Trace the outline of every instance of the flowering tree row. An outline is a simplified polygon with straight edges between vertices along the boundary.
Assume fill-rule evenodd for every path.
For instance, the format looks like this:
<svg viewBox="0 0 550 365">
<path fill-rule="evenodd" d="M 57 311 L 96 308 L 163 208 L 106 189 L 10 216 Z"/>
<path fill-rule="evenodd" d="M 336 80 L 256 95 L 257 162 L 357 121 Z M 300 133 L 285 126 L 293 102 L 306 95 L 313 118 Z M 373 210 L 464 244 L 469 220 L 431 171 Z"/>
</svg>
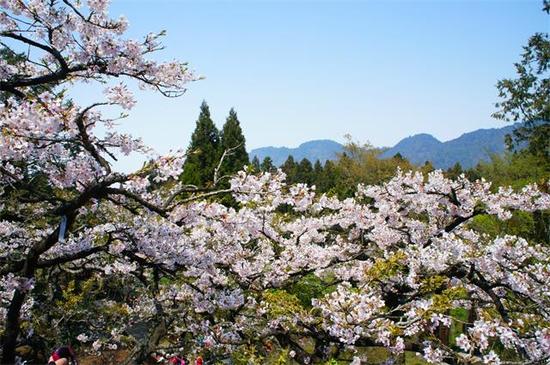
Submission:
<svg viewBox="0 0 550 365">
<path fill-rule="evenodd" d="M 201 352 L 211 359 L 227 356 L 243 344 L 277 342 L 303 363 L 328 359 L 342 347 L 382 345 L 397 355 L 410 346 L 431 362 L 500 363 L 501 347 L 519 362 L 544 362 L 550 358 L 550 325 L 549 248 L 515 236 L 489 237 L 469 228 L 468 222 L 482 213 L 506 220 L 514 212 L 550 209 L 550 195 L 531 185 L 518 192 L 503 187 L 494 193 L 486 181 L 448 180 L 438 171 L 428 174 L 398 172 L 392 180 L 382 186 L 358 186 L 356 197 L 344 200 L 316 194 L 314 188 L 299 184 L 286 186 L 282 172 L 253 175 L 243 171 L 232 178 L 228 190 L 209 190 L 177 183 L 185 157 L 180 153 L 160 157 L 134 137 L 116 131 L 116 119 L 105 117 L 105 109 L 118 106 L 129 110 L 136 102 L 124 83 L 107 86 L 101 101 L 85 107 L 66 97 L 66 89 L 76 82 L 102 82 L 114 77 L 132 79 L 167 96 L 178 96 L 195 77 L 182 62 L 157 63 L 148 56 L 159 49 L 158 35 L 150 34 L 141 42 L 123 39 L 126 21 L 108 18 L 106 1 L 90 0 L 85 6 L 65 0 L 1 0 L 0 33 L 2 38 L 0 132 L 0 319 L 2 338 L 1 363 L 14 363 L 16 345 L 39 330 L 35 325 L 52 312 L 44 282 L 61 283 L 69 277 L 82 279 L 76 284 L 83 293 L 87 282 L 111 282 L 124 286 L 125 295 L 110 295 L 99 288 L 88 306 L 68 307 L 63 318 L 78 318 L 84 325 L 77 339 L 99 351 L 120 346 L 132 347 L 127 363 L 140 363 L 154 352 Z M 118 154 L 146 153 L 152 161 L 131 175 L 114 171 L 111 164 Z M 456 307 L 471 311 L 463 332 L 453 344 L 440 340 L 435 332 L 462 319 L 452 317 Z M 314 280 L 324 288 L 304 300 L 293 290 L 306 280 Z M 209 198 L 221 193 L 232 194 L 239 208 L 226 207 Z M 313 349 L 306 349 L 299 338 L 313 338 Z M 144 323 L 148 329 L 138 336 L 135 329 Z M 97 133 L 100 126 L 108 132 Z"/>
</svg>

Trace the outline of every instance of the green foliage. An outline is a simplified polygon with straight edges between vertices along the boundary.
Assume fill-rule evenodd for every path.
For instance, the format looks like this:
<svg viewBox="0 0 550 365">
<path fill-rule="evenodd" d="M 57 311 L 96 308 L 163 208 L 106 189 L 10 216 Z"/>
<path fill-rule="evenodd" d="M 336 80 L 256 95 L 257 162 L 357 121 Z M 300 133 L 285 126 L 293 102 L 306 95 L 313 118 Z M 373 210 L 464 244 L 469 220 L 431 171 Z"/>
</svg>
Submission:
<svg viewBox="0 0 550 365">
<path fill-rule="evenodd" d="M 458 162 L 446 171 L 446 176 L 449 178 L 454 179 L 458 178 L 460 175 L 464 173 L 464 172 L 460 163 Z"/>
<path fill-rule="evenodd" d="M 273 164 L 273 163 L 272 159 L 268 156 L 266 157 L 265 157 L 260 166 L 260 170 L 263 172 L 272 172 L 276 170 L 276 168 Z"/>
<path fill-rule="evenodd" d="M 308 159 L 304 158 L 300 162 L 297 167 L 296 172 L 296 177 L 295 177 L 297 182 L 305 183 L 311 186 L 314 180 L 313 171 L 313 167 L 311 163 Z"/>
<path fill-rule="evenodd" d="M 491 182 L 494 190 L 501 186 L 511 186 L 516 189 L 521 188 L 527 184 L 536 183 L 543 186 L 550 178 L 550 160 L 544 158 L 530 153 L 526 151 L 515 153 L 508 153 L 502 156 L 492 154 L 490 162 L 480 162 L 475 168 L 468 172 L 469 177 L 482 177 Z"/>
<path fill-rule="evenodd" d="M 314 166 L 313 165 L 312 180 L 312 184 L 316 185 L 316 187 L 318 186 L 320 178 L 323 174 L 323 166 L 319 160 L 316 160 Z"/>
<path fill-rule="evenodd" d="M 304 158 L 297 164 L 291 154 L 281 166 L 282 171 L 287 175 L 287 181 L 289 184 L 300 183 L 305 183 L 316 186 L 316 190 L 321 193 L 327 192 L 334 187 L 336 180 L 336 176 L 334 164 L 331 160 L 326 161 L 325 166 L 317 159 L 313 166 L 308 159 Z"/>
<path fill-rule="evenodd" d="M 15 66 L 23 64 L 27 62 L 27 56 L 24 52 L 20 53 L 16 52 L 10 48 L 3 46 L 0 50 L 0 57 L 6 64 Z M 35 85 L 30 87 L 30 92 L 35 95 L 38 95 L 44 92 L 53 91 L 57 85 L 57 83 L 52 82 L 48 83 L 44 83 L 39 85 Z M 1 91 L 0 94 L 0 101 L 5 102 L 11 96 L 12 96 L 11 92 L 5 92 Z"/>
<path fill-rule="evenodd" d="M 424 165 L 420 168 L 420 171 L 425 175 L 426 175 L 431 172 L 435 170 L 434 166 L 433 165 L 430 161 L 425 161 Z"/>
<path fill-rule="evenodd" d="M 313 165 L 306 157 L 298 163 L 291 154 L 280 167 L 287 176 L 286 182 L 290 184 L 303 183 L 316 186 L 316 192 L 334 194 L 340 197 L 346 197 L 354 195 L 357 184 L 378 184 L 388 180 L 395 175 L 396 170 L 400 168 L 405 171 L 415 169 L 413 165 L 400 155 L 387 159 L 379 158 L 382 151 L 367 144 L 361 145 L 349 139 L 342 153 L 338 157 L 336 161 L 327 160 L 324 165 L 317 159 Z M 270 157 L 266 157 L 259 167 L 261 171 L 274 171 L 273 162 Z M 428 169 L 433 171 L 433 166 Z"/>
<path fill-rule="evenodd" d="M 48 348 L 64 343 L 74 343 L 76 336 L 89 330 L 89 314 L 91 309 L 94 313 L 94 325 L 103 330 L 103 335 L 107 338 L 111 336 L 110 332 L 115 324 L 127 319 L 131 316 L 126 302 L 131 301 L 139 284 L 123 279 L 116 279 L 108 280 L 90 273 L 66 273 L 59 276 L 57 281 L 52 282 L 47 273 L 39 272 L 36 278 L 36 286 L 42 294 L 38 296 L 41 305 L 33 308 L 33 314 L 32 327 Z M 125 342 L 127 338 L 123 337 L 121 341 Z"/>
<path fill-rule="evenodd" d="M 496 217 L 485 215 L 475 217 L 470 226 L 476 231 L 490 235 L 492 237 L 500 236 L 508 234 L 517 235 L 524 237 L 531 237 L 534 230 L 534 222 L 533 215 L 525 212 L 516 212 L 511 219 L 504 221 L 500 221 Z"/>
<path fill-rule="evenodd" d="M 430 364 L 426 361 L 416 353 L 411 351 L 405 351 L 404 358 L 404 363 L 407 365 L 425 365 Z"/>
<path fill-rule="evenodd" d="M 213 175 L 220 158 L 220 134 L 210 116 L 210 112 L 207 103 L 203 101 L 200 114 L 196 124 L 196 128 L 192 135 L 190 144 L 187 150 L 187 157 L 181 177 L 181 181 L 187 184 L 192 184 L 198 186 L 205 186 L 213 180 Z"/>
<path fill-rule="evenodd" d="M 251 168 L 252 166 L 253 171 L 257 173 L 261 171 L 260 164 L 260 162 L 257 156 L 254 156 L 254 157 L 251 163 Z"/>
<path fill-rule="evenodd" d="M 232 360 L 235 365 L 254 365 L 259 364 L 257 365 L 263 364 L 264 356 L 261 355 L 258 350 L 254 345 L 240 345 L 232 354 Z"/>
<path fill-rule="evenodd" d="M 334 194 L 342 197 L 352 196 L 358 183 L 377 184 L 388 180 L 393 177 L 397 169 L 410 170 L 415 167 L 400 155 L 389 159 L 381 159 L 380 155 L 383 151 L 367 144 L 361 145 L 350 139 L 344 149 L 343 153 L 339 155 L 336 161 L 327 160 L 324 165 L 317 159 L 313 165 L 306 157 L 297 163 L 292 155 L 288 156 L 284 163 L 280 167 L 287 176 L 286 182 L 290 184 L 303 183 L 316 186 L 316 192 Z M 259 167 L 261 171 L 270 171 L 274 169 L 273 162 L 270 157 L 266 157 Z"/>
<path fill-rule="evenodd" d="M 268 316 L 272 318 L 285 317 L 291 317 L 304 311 L 301 301 L 297 297 L 296 295 L 289 293 L 283 290 L 275 289 L 267 290 L 263 293 L 263 300 L 267 307 Z"/>
<path fill-rule="evenodd" d="M 326 161 L 322 171 L 319 175 L 316 175 L 316 187 L 319 192 L 333 192 L 334 194 L 334 189 L 336 185 L 338 178 L 338 172 L 334 162 L 329 160 L 330 161 Z"/>
<path fill-rule="evenodd" d="M 543 156 L 526 151 L 515 153 L 509 153 L 503 156 L 491 156 L 491 162 L 478 164 L 475 169 L 467 170 L 467 176 L 471 179 L 484 178 L 492 183 L 492 188 L 496 189 L 501 186 L 510 186 L 518 191 L 526 185 L 535 183 L 544 188 L 550 179 L 550 160 Z M 498 235 L 509 234 L 519 235 L 537 242 L 550 243 L 550 212 L 545 211 L 532 213 L 520 212 L 514 213 L 512 218 L 506 221 L 500 221 L 494 217 L 484 216 L 477 216 L 471 224 L 473 228 L 494 237 Z"/>
<path fill-rule="evenodd" d="M 221 175 L 231 175 L 243 169 L 243 167 L 249 164 L 249 158 L 246 149 L 245 140 L 236 111 L 232 108 L 230 111 L 225 123 L 223 126 L 221 136 L 221 154 L 225 151 L 229 151 L 225 157 L 221 167 Z"/>
<path fill-rule="evenodd" d="M 300 181 L 297 178 L 297 172 L 298 166 L 295 161 L 292 155 L 289 155 L 287 159 L 281 166 L 282 171 L 286 174 L 287 179 L 286 181 L 290 184 L 295 183 Z"/>
<path fill-rule="evenodd" d="M 422 293 L 428 293 L 437 291 L 447 286 L 447 285 L 449 281 L 448 277 L 439 275 L 435 275 L 425 278 L 422 282 L 422 286 L 421 284 L 420 291 Z"/>
<path fill-rule="evenodd" d="M 400 251 L 393 254 L 386 258 L 378 258 L 371 267 L 367 270 L 366 275 L 374 280 L 386 280 L 392 278 L 401 272 L 402 272 L 407 268 L 402 264 L 405 258 L 405 254 Z"/>
<path fill-rule="evenodd" d="M 405 171 L 414 169 L 414 166 L 405 159 L 401 158 L 381 159 L 380 156 L 382 150 L 375 148 L 368 144 L 362 145 L 353 141 L 348 136 L 348 142 L 345 146 L 344 151 L 335 163 L 335 171 L 331 173 L 336 180 L 331 190 L 341 197 L 351 196 L 355 193 L 355 189 L 358 183 L 372 185 L 379 184 L 388 180 L 395 175 L 397 169 L 400 168 Z"/>
<path fill-rule="evenodd" d="M 454 308 L 449 311 L 450 317 L 454 318 L 452 319 L 451 326 L 449 336 L 449 343 L 454 344 L 458 336 L 463 333 L 465 328 L 464 323 L 468 322 L 469 314 L 469 310 L 462 308 Z"/>
<path fill-rule="evenodd" d="M 521 60 L 515 64 L 517 78 L 500 80 L 497 84 L 499 97 L 503 100 L 495 104 L 499 110 L 492 117 L 506 121 L 522 121 L 525 123 L 514 131 L 514 142 L 510 137 L 508 141 L 510 146 L 526 140 L 529 144 L 529 150 L 534 154 L 550 158 L 550 79 L 549 75 L 550 61 L 550 39 L 548 33 L 535 33 L 529 40 L 524 49 Z M 547 2 L 543 10 L 549 14 L 549 8 Z"/>
<path fill-rule="evenodd" d="M 468 294 L 467 290 L 463 287 L 451 287 L 444 290 L 439 294 L 433 294 L 430 299 L 432 300 L 432 304 L 431 309 L 436 313 L 443 313 L 454 308 L 454 301 L 468 298 Z M 428 311 L 427 316 L 428 318 L 431 314 L 431 311 Z"/>
<path fill-rule="evenodd" d="M 305 308 L 312 308 L 311 300 L 315 298 L 320 298 L 329 293 L 333 291 L 333 287 L 329 285 L 324 281 L 320 278 L 314 274 L 308 274 L 302 278 L 292 286 L 288 290 L 288 292 L 298 298 L 301 304 Z"/>
</svg>

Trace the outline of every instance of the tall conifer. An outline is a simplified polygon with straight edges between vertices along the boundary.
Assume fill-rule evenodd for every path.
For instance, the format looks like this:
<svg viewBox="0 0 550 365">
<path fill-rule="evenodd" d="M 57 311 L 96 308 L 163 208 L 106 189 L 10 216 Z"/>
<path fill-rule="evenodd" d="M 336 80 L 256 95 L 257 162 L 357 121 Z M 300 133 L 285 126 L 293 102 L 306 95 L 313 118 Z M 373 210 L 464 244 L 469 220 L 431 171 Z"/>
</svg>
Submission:
<svg viewBox="0 0 550 365">
<path fill-rule="evenodd" d="M 253 171 L 257 173 L 261 171 L 260 164 L 260 162 L 258 156 L 254 156 L 251 163 Z"/>
<path fill-rule="evenodd" d="M 297 168 L 297 164 L 294 159 L 292 155 L 289 155 L 287 159 L 281 166 L 282 171 L 286 174 L 286 179 L 287 183 L 291 184 L 297 182 L 296 180 Z"/>
<path fill-rule="evenodd" d="M 211 118 L 209 108 L 205 100 L 200 106 L 200 114 L 196 123 L 196 127 L 192 135 L 190 144 L 187 150 L 187 157 L 181 179 L 185 184 L 193 184 L 199 186 L 204 186 L 213 181 L 213 176 L 220 157 L 220 139 L 219 132 Z"/>
<path fill-rule="evenodd" d="M 273 164 L 272 158 L 268 156 L 264 158 L 260 166 L 260 170 L 263 172 L 272 172 L 276 170 L 276 168 Z"/>
<path fill-rule="evenodd" d="M 221 170 L 222 175 L 230 175 L 235 173 L 240 170 L 242 170 L 244 166 L 249 164 L 249 159 L 245 144 L 245 140 L 236 111 L 232 108 L 230 111 L 222 130 L 221 137 L 221 151 L 222 155 L 224 151 L 231 151 L 224 159 Z"/>
<path fill-rule="evenodd" d="M 307 158 L 303 158 L 298 165 L 296 171 L 296 177 L 295 177 L 297 182 L 303 183 L 311 185 L 312 181 L 313 169 L 313 167 L 311 163 Z"/>
<path fill-rule="evenodd" d="M 313 167 L 312 182 L 313 185 L 319 186 L 321 179 L 322 181 L 323 170 L 323 166 L 320 161 L 321 160 L 317 159 Z"/>
</svg>

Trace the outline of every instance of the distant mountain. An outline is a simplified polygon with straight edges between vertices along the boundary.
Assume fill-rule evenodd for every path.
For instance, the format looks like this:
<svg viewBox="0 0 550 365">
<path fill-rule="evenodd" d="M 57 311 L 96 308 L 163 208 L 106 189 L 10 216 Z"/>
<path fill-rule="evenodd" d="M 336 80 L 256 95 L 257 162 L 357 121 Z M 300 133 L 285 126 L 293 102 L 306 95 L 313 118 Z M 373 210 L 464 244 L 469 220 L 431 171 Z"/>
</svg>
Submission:
<svg viewBox="0 0 550 365">
<path fill-rule="evenodd" d="M 481 161 L 488 161 L 491 154 L 502 154 L 505 150 L 505 136 L 511 133 L 517 127 L 514 125 L 501 128 L 485 129 L 480 129 L 472 132 L 466 133 L 455 139 L 446 142 L 442 142 L 428 134 L 420 134 L 405 138 L 398 143 L 393 147 L 385 151 L 381 156 L 383 158 L 389 158 L 399 153 L 413 163 L 418 165 L 430 161 L 434 167 L 445 169 L 451 167 L 458 161 L 463 168 L 469 168 L 474 166 Z"/>
<path fill-rule="evenodd" d="M 505 150 L 505 136 L 513 131 L 518 125 L 512 125 L 501 128 L 481 129 L 466 133 L 455 139 L 444 142 L 438 140 L 430 134 L 419 134 L 405 138 L 391 148 L 387 149 L 381 154 L 381 158 L 390 158 L 399 153 L 413 163 L 420 166 L 429 160 L 435 168 L 446 169 L 459 162 L 463 168 L 471 168 L 481 161 L 488 161 L 491 154 L 502 154 Z M 261 162 L 267 156 L 271 157 L 275 166 L 280 166 L 291 154 L 296 161 L 306 158 L 313 162 L 318 159 L 322 162 L 336 158 L 338 153 L 343 152 L 343 145 L 331 140 L 315 140 L 301 144 L 298 148 L 275 147 L 265 147 L 252 150 L 249 154 L 251 159 L 256 155 Z"/>
<path fill-rule="evenodd" d="M 443 143 L 438 140 L 430 134 L 419 134 L 403 139 L 399 143 L 382 154 L 382 158 L 389 158 L 399 153 L 411 161 L 419 161 L 423 163 L 428 160 L 432 161 L 433 155 L 433 151 L 438 150 Z M 419 163 L 415 162 L 413 163 L 417 164 Z"/>
<path fill-rule="evenodd" d="M 290 155 L 298 162 L 304 158 L 306 158 L 313 163 L 318 159 L 323 163 L 327 160 L 331 160 L 336 158 L 337 154 L 343 150 L 343 145 L 337 142 L 330 140 L 314 140 L 303 143 L 296 148 L 278 147 L 264 147 L 251 150 L 249 155 L 252 160 L 256 155 L 261 162 L 265 157 L 269 156 L 272 159 L 275 166 L 279 166 L 283 164 Z"/>
</svg>

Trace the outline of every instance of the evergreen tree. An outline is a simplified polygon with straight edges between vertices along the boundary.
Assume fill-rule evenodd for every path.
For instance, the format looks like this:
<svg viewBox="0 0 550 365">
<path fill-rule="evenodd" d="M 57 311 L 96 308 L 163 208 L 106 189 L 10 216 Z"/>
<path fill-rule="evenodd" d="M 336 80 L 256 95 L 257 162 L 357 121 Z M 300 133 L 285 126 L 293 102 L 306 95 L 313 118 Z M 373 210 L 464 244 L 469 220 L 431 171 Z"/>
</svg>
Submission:
<svg viewBox="0 0 550 365">
<path fill-rule="evenodd" d="M 204 100 L 200 108 L 200 114 L 196 123 L 196 127 L 192 135 L 190 144 L 187 150 L 187 157 L 181 177 L 182 182 L 199 186 L 206 186 L 208 182 L 212 182 L 215 169 L 219 163 L 220 153 L 220 147 L 219 132 L 211 118 L 209 108 Z"/>
<path fill-rule="evenodd" d="M 292 155 L 289 155 L 287 159 L 281 166 L 282 171 L 287 175 L 286 179 L 287 183 L 291 184 L 299 181 L 296 180 L 297 168 L 298 166 L 294 159 Z"/>
<path fill-rule="evenodd" d="M 426 160 L 423 166 L 421 168 L 420 166 L 420 171 L 421 171 L 425 174 L 427 174 L 435 170 L 435 169 L 431 161 Z"/>
<path fill-rule="evenodd" d="M 394 159 L 398 161 L 404 161 L 406 160 L 402 155 L 400 152 L 398 152 L 393 156 L 393 160 Z"/>
<path fill-rule="evenodd" d="M 271 172 L 276 170 L 275 165 L 274 167 L 272 159 L 268 156 L 266 157 L 265 157 L 260 166 L 260 170 L 263 172 Z"/>
<path fill-rule="evenodd" d="M 317 191 L 322 193 L 326 193 L 334 189 L 338 180 L 338 172 L 336 167 L 333 161 L 326 161 L 324 166 L 323 171 L 317 183 Z"/>
<path fill-rule="evenodd" d="M 448 169 L 446 173 L 447 177 L 454 179 L 458 178 L 463 172 L 463 170 L 461 164 L 458 162 L 456 162 L 454 166 Z"/>
<path fill-rule="evenodd" d="M 253 171 L 257 173 L 258 171 L 259 173 L 261 169 L 260 166 L 260 162 L 258 157 L 256 156 L 254 156 L 251 163 Z"/>
<path fill-rule="evenodd" d="M 249 159 L 245 144 L 245 140 L 236 111 L 232 108 L 230 111 L 225 123 L 223 126 L 220 141 L 221 139 L 221 153 L 228 150 L 228 153 L 225 157 L 221 169 L 221 176 L 226 175 L 231 175 L 242 169 L 245 166 L 249 164 Z"/>
<path fill-rule="evenodd" d="M 306 158 L 305 158 L 300 161 L 300 162 L 297 167 L 296 174 L 296 181 L 300 183 L 305 183 L 311 185 L 312 181 L 313 169 L 313 167 L 310 161 Z"/>
<path fill-rule="evenodd" d="M 312 179 L 312 184 L 316 186 L 317 189 L 319 185 L 320 180 L 321 182 L 323 171 L 323 166 L 319 160 L 317 159 L 315 163 L 313 168 Z"/>
</svg>

